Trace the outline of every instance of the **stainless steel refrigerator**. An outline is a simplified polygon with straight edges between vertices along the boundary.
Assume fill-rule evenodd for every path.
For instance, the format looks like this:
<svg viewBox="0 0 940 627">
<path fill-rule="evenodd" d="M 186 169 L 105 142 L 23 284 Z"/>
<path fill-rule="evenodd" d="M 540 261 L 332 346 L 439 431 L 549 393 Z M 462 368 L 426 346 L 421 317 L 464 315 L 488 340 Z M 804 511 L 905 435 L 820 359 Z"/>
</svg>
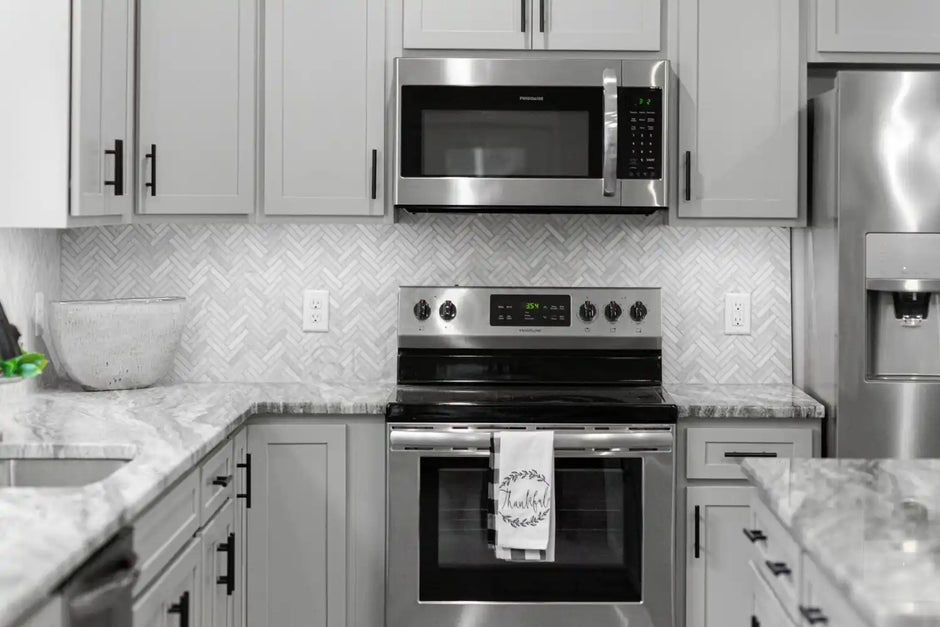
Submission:
<svg viewBox="0 0 940 627">
<path fill-rule="evenodd" d="M 794 233 L 794 271 L 802 265 L 804 281 L 794 281 L 795 301 L 802 301 L 805 361 L 797 379 L 828 408 L 827 450 L 831 457 L 940 457 L 940 71 L 847 71 L 836 74 L 835 88 L 812 100 L 812 162 L 810 227 Z"/>
</svg>

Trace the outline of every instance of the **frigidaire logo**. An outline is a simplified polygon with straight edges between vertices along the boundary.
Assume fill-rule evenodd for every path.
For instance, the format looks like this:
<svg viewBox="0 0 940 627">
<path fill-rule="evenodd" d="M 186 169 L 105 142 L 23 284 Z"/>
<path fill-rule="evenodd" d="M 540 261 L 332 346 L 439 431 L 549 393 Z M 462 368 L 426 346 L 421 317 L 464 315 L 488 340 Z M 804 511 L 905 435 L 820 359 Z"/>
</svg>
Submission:
<svg viewBox="0 0 940 627">
<path fill-rule="evenodd" d="M 544 101 L 544 96 L 519 96 L 519 100 L 524 101 Z"/>
</svg>

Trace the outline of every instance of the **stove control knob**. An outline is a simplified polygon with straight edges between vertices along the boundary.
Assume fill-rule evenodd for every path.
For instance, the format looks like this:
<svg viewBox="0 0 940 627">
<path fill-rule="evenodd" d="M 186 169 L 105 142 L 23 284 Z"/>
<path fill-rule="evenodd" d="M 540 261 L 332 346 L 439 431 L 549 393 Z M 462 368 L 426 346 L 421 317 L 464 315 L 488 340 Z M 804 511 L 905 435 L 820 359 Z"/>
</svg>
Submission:
<svg viewBox="0 0 940 627">
<path fill-rule="evenodd" d="M 456 316 L 457 312 L 456 307 L 452 301 L 447 300 L 440 306 L 439 311 L 440 316 L 443 320 L 448 321 L 453 320 Z"/>
<path fill-rule="evenodd" d="M 642 301 L 638 301 L 631 306 L 629 314 L 631 319 L 636 322 L 640 322 L 645 319 L 648 312 L 647 308 Z"/>
<path fill-rule="evenodd" d="M 605 306 L 605 316 L 607 320 L 613 323 L 617 321 L 621 317 L 622 313 L 622 308 L 616 301 L 612 301 Z"/>
<path fill-rule="evenodd" d="M 423 299 L 414 305 L 414 314 L 417 319 L 421 321 L 427 320 L 431 314 L 431 308 L 426 300 Z"/>
<path fill-rule="evenodd" d="M 582 321 L 589 322 L 593 321 L 597 314 L 597 309 L 595 305 L 588 300 L 586 300 L 580 307 L 579 311 L 579 315 Z"/>
</svg>

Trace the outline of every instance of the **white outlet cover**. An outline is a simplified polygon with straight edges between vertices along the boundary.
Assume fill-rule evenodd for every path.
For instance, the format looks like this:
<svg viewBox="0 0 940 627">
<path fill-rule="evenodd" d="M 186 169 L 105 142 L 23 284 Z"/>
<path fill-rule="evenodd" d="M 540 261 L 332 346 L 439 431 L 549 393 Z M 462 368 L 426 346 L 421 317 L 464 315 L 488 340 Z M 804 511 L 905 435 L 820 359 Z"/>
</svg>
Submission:
<svg viewBox="0 0 940 627">
<path fill-rule="evenodd" d="M 727 335 L 751 335 L 751 308 L 750 293 L 728 293 L 725 297 L 724 333 Z"/>
<path fill-rule="evenodd" d="M 328 332 L 329 328 L 329 292 L 324 290 L 304 290 L 303 295 L 302 318 L 302 328 L 304 332 Z"/>
</svg>

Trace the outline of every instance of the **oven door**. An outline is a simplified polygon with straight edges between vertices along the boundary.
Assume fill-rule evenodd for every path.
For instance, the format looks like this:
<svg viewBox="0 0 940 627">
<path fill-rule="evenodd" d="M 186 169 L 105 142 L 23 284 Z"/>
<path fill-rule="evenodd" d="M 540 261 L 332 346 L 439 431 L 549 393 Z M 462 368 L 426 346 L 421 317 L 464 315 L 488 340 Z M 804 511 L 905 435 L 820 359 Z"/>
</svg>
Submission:
<svg viewBox="0 0 940 627">
<path fill-rule="evenodd" d="M 389 426 L 388 627 L 453 624 L 495 627 L 586 624 L 655 627 L 672 624 L 673 556 L 673 432 L 670 426 L 539 426 L 555 429 L 555 560 L 550 563 L 501 561 L 487 545 L 487 497 L 489 437 L 499 426 L 405 425 Z"/>
<path fill-rule="evenodd" d="M 617 178 L 617 93 L 621 61 L 578 60 L 416 59 L 396 59 L 397 90 L 396 169 L 395 206 L 413 209 L 459 208 L 620 206 L 620 188 Z"/>
</svg>

